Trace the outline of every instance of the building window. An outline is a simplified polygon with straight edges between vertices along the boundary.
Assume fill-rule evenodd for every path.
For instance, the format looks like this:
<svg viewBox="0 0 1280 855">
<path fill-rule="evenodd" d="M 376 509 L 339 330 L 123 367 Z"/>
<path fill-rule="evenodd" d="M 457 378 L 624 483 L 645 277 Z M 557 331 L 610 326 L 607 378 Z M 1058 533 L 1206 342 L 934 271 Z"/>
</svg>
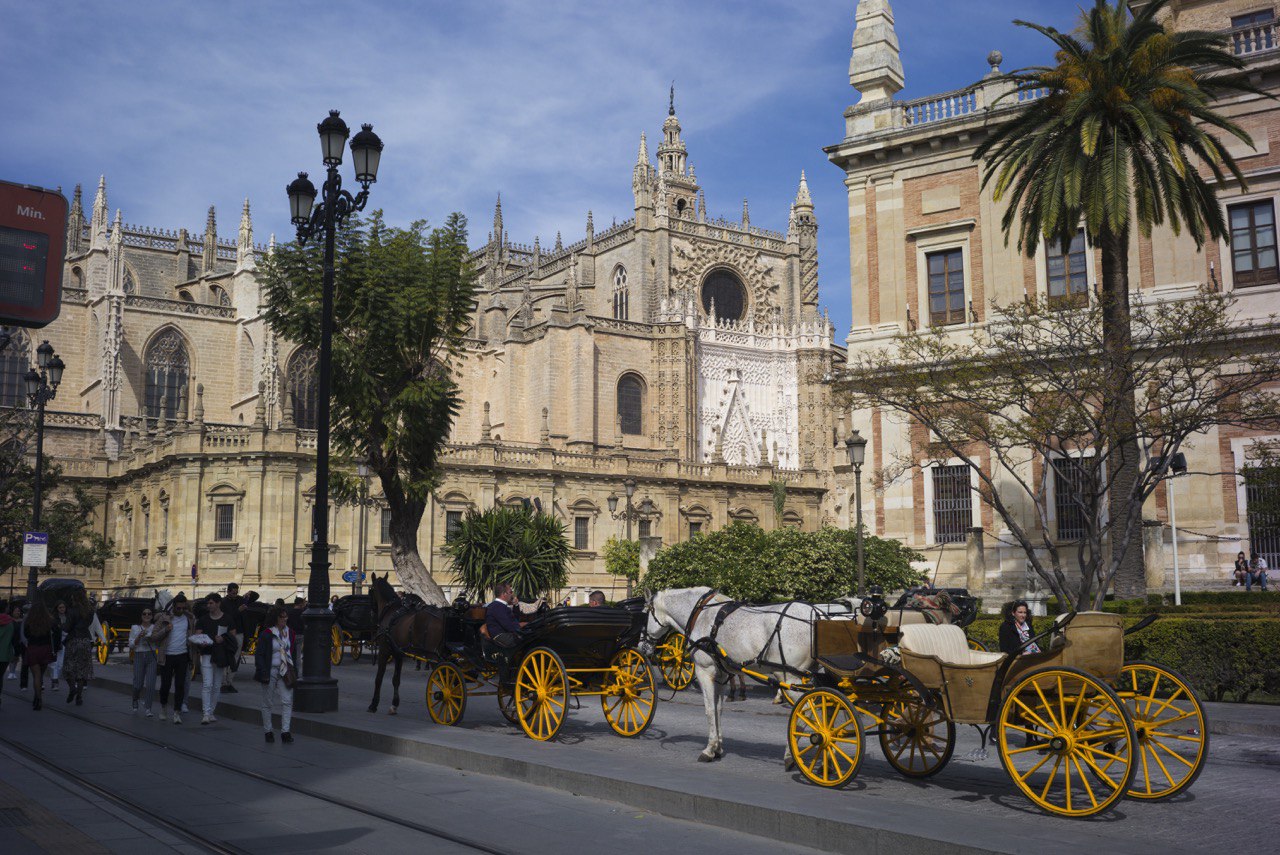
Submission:
<svg viewBox="0 0 1280 855">
<path fill-rule="evenodd" d="M 218 306 L 223 307 L 230 307 L 232 304 L 230 296 L 223 288 L 216 286 L 211 286 L 211 295 Z"/>
<path fill-rule="evenodd" d="M 617 401 L 618 417 L 621 423 L 621 430 L 622 434 L 637 435 L 642 433 L 643 421 L 642 417 L 643 403 L 643 385 L 638 376 L 628 374 L 624 376 L 619 380 L 617 388 Z"/>
<path fill-rule="evenodd" d="M 614 269 L 613 280 L 613 318 L 621 320 L 629 320 L 629 296 L 627 286 L 627 271 L 621 264 Z"/>
<path fill-rule="evenodd" d="M 646 538 L 651 536 L 651 521 L 647 519 L 643 519 L 638 521 L 638 538 Z"/>
<path fill-rule="evenodd" d="M 215 541 L 229 542 L 234 541 L 235 527 L 235 504 L 217 504 L 215 508 Z"/>
<path fill-rule="evenodd" d="M 461 528 L 463 516 L 463 512 L 459 510 L 446 510 L 445 533 L 445 543 L 453 541 L 457 536 Z"/>
<path fill-rule="evenodd" d="M 131 269 L 126 266 L 124 270 L 122 287 L 125 295 L 133 295 L 136 291 L 136 283 Z"/>
<path fill-rule="evenodd" d="M 380 510 L 380 544 L 389 544 L 391 539 L 390 535 L 391 529 L 391 512 L 388 507 Z"/>
<path fill-rule="evenodd" d="M 151 516 L 149 503 L 142 506 L 142 519 L 143 523 L 142 540 L 142 549 L 148 548 L 149 543 Z"/>
<path fill-rule="evenodd" d="M 1269 577 L 1274 576 L 1280 564 L 1280 510 L 1280 466 L 1250 467 L 1244 473 L 1246 492 L 1246 516 L 1250 541 L 1250 559 L 1254 553 L 1267 560 Z"/>
<path fill-rule="evenodd" d="M 1051 306 L 1079 306 L 1086 305 L 1088 300 L 1088 288 L 1086 268 L 1086 242 L 1083 230 L 1078 230 L 1064 255 L 1061 243 L 1055 239 L 1048 242 L 1046 249 L 1048 281 L 1048 296 Z"/>
<path fill-rule="evenodd" d="M 707 316 L 717 322 L 736 322 L 743 319 L 747 302 L 746 292 L 740 279 L 728 269 L 716 269 L 709 274 L 701 289 L 702 304 Z"/>
<path fill-rule="evenodd" d="M 1248 286 L 1270 284 L 1278 282 L 1275 219 L 1273 201 L 1265 201 L 1236 205 L 1229 207 L 1233 279 L 1236 286 Z"/>
<path fill-rule="evenodd" d="M 931 324 L 935 326 L 960 324 L 965 322 L 965 298 L 963 253 L 960 248 L 926 254 L 929 288 L 929 308 Z"/>
<path fill-rule="evenodd" d="M 574 518 L 574 548 L 577 550 L 585 550 L 589 549 L 589 537 L 590 517 L 579 516 Z"/>
<path fill-rule="evenodd" d="M 160 545 L 163 546 L 167 544 L 169 531 L 169 504 L 167 500 L 161 502 L 161 532 Z"/>
<path fill-rule="evenodd" d="M 1078 541 L 1086 535 L 1086 514 L 1081 502 L 1085 483 L 1085 468 L 1077 458 L 1059 457 L 1052 460 L 1054 483 L 1054 501 L 1058 539 L 1065 541 Z"/>
<path fill-rule="evenodd" d="M 1273 47 L 1274 43 L 1273 22 L 1275 17 L 1273 9 L 1265 9 L 1230 17 L 1231 28 L 1238 31 L 1232 34 L 1232 50 L 1237 55 L 1248 54 Z"/>
<path fill-rule="evenodd" d="M 185 408 L 184 402 L 189 374 L 189 357 L 183 338 L 175 329 L 170 328 L 161 333 L 147 348 L 145 360 L 145 413 L 148 418 L 159 418 L 162 414 L 167 420 L 186 415 L 180 410 Z"/>
<path fill-rule="evenodd" d="M 24 376 L 30 368 L 29 356 L 30 344 L 26 333 L 17 328 L 10 328 L 11 339 L 7 347 L 0 351 L 0 406 L 21 408 L 27 406 Z"/>
<path fill-rule="evenodd" d="M 700 535 L 702 531 L 702 522 L 698 521 L 690 521 L 688 524 L 690 538 Z"/>
<path fill-rule="evenodd" d="M 968 466 L 962 465 L 937 466 L 932 468 L 933 486 L 933 506 L 935 542 L 940 544 L 965 542 L 972 523 L 972 493 Z"/>
<path fill-rule="evenodd" d="M 306 430 L 313 430 L 317 428 L 318 414 L 318 359 L 316 351 L 309 348 L 299 348 L 290 358 L 286 372 L 287 392 L 293 412 L 294 422 L 297 427 Z"/>
</svg>

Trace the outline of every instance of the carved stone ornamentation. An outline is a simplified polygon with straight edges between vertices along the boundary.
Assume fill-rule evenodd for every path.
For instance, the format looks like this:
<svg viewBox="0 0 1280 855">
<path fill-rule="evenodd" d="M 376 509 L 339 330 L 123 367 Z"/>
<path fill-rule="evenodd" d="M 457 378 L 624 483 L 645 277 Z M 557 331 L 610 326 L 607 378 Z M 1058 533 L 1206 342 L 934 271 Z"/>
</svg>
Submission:
<svg viewBox="0 0 1280 855">
<path fill-rule="evenodd" d="M 778 272 L 760 252 L 746 247 L 713 241 L 698 241 L 672 240 L 668 295 L 686 300 L 690 295 L 697 297 L 697 288 L 711 270 L 717 267 L 727 267 L 741 279 L 750 296 L 751 315 L 758 322 L 770 322 L 779 310 L 779 289 Z"/>
</svg>

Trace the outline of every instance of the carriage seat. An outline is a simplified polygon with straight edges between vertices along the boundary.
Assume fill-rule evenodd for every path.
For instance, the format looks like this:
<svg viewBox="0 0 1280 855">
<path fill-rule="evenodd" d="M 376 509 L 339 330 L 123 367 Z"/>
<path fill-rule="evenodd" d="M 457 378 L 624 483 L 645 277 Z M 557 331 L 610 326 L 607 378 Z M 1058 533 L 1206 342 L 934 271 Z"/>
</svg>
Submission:
<svg viewBox="0 0 1280 855">
<path fill-rule="evenodd" d="M 963 628 L 949 624 L 930 625 L 924 624 L 909 624 L 901 627 L 902 634 L 900 648 L 904 651 L 920 656 L 935 657 L 941 664 L 966 667 L 977 667 L 999 663 L 1007 654 L 970 650 Z"/>
</svg>

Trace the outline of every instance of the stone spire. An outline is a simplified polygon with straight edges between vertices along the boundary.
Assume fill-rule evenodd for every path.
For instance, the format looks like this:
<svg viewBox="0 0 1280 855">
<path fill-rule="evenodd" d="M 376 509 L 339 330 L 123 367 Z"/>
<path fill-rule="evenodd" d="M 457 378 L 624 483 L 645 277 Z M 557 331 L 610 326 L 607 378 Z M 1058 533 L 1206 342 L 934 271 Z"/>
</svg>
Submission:
<svg viewBox="0 0 1280 855">
<path fill-rule="evenodd" d="M 90 224 L 91 242 L 90 249 L 100 249 L 105 250 L 107 246 L 108 213 L 105 180 L 105 176 L 101 176 L 95 198 Z"/>
<path fill-rule="evenodd" d="M 483 416 L 481 426 L 481 442 L 488 443 L 492 442 L 492 428 L 490 418 L 490 403 L 486 400 L 483 405 Z"/>
<path fill-rule="evenodd" d="M 253 235 L 249 200 L 246 196 L 243 206 L 238 235 L 237 248 L 236 271 L 251 270 L 256 269 L 256 261 L 253 249 Z"/>
<path fill-rule="evenodd" d="M 588 212 L 586 226 L 586 249 L 589 253 L 594 250 L 594 231 L 593 214 L 590 209 Z"/>
<path fill-rule="evenodd" d="M 70 256 L 79 254 L 81 250 L 84 217 L 82 201 L 82 191 L 81 184 L 76 184 L 68 222 L 66 240 L 66 254 Z"/>
<path fill-rule="evenodd" d="M 742 227 L 745 231 L 750 228 L 750 220 L 748 200 L 744 198 L 742 208 Z"/>
<path fill-rule="evenodd" d="M 214 206 L 210 206 L 208 210 L 206 225 L 203 241 L 202 273 L 213 273 L 216 263 L 217 231 L 216 224 L 216 214 Z"/>
<path fill-rule="evenodd" d="M 539 270 L 541 263 L 541 255 L 540 240 L 539 236 L 535 235 L 532 254 L 532 272 L 534 276 L 538 275 Z"/>
<path fill-rule="evenodd" d="M 859 0 L 855 12 L 856 28 L 853 36 L 849 75 L 851 86 L 861 93 L 860 104 L 889 99 L 903 88 L 904 78 L 898 39 L 895 31 L 893 11 L 888 0 Z"/>
<path fill-rule="evenodd" d="M 549 417 L 549 408 L 543 406 L 540 433 L 540 445 L 543 447 L 550 447 Z"/>
<path fill-rule="evenodd" d="M 497 245 L 501 246 L 504 242 L 504 231 L 500 192 L 497 197 L 493 219 L 493 232 L 492 236 Z"/>
<path fill-rule="evenodd" d="M 674 111 L 674 95 L 672 86 L 671 100 L 669 104 L 669 113 L 663 124 L 663 141 L 656 151 L 660 171 L 680 177 L 686 177 L 686 171 L 687 149 L 681 137 L 681 127 Z"/>
<path fill-rule="evenodd" d="M 798 210 L 802 210 L 806 208 L 812 211 L 813 205 L 806 179 L 805 173 L 802 169 L 799 185 L 794 204 Z"/>
<path fill-rule="evenodd" d="M 561 232 L 557 229 L 555 242 L 554 246 L 554 250 L 557 254 L 563 251 L 563 246 Z"/>
<path fill-rule="evenodd" d="M 575 252 L 571 257 L 568 267 L 566 278 L 566 284 L 565 301 L 567 309 L 571 313 L 577 310 L 580 302 L 579 287 L 577 275 L 577 256 Z"/>
<path fill-rule="evenodd" d="M 636 164 L 637 168 L 642 167 L 648 167 L 650 164 L 646 136 L 645 132 L 642 131 L 640 139 L 637 162 Z"/>
</svg>

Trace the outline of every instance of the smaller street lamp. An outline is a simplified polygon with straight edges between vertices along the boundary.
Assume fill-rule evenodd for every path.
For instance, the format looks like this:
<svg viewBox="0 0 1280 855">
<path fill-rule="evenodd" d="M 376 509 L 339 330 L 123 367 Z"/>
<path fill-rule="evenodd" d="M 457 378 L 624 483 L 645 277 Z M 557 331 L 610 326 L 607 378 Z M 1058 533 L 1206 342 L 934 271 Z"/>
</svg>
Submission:
<svg viewBox="0 0 1280 855">
<path fill-rule="evenodd" d="M 359 555 L 357 567 L 357 577 L 353 584 L 352 593 L 357 595 L 361 593 L 366 570 L 366 559 L 368 516 L 368 512 L 373 503 L 369 497 L 371 471 L 366 462 L 360 461 L 357 465 L 357 473 L 361 481 L 361 491 L 358 503 L 360 510 L 359 533 Z"/>
<path fill-rule="evenodd" d="M 39 531 L 41 527 L 44 424 L 46 403 L 55 398 L 66 366 L 46 339 L 36 350 L 37 366 L 30 369 L 24 377 L 25 389 L 30 405 L 37 410 L 37 435 L 34 486 L 32 531 Z M 33 601 L 36 595 L 37 581 L 37 567 L 29 567 L 27 597 Z"/>
<path fill-rule="evenodd" d="M 611 494 L 607 499 L 607 503 L 610 515 L 615 519 L 624 519 L 626 523 L 626 541 L 632 541 L 632 522 L 638 515 L 632 501 L 637 485 L 633 478 L 628 477 L 623 483 L 624 492 L 626 500 L 625 508 L 620 514 L 617 510 L 620 498 L 615 494 Z M 627 597 L 632 596 L 632 583 L 630 578 L 627 578 Z M 645 503 L 653 504 L 646 498 Z"/>
<path fill-rule="evenodd" d="M 864 596 L 866 591 L 865 574 L 864 542 L 862 512 L 861 479 L 861 468 L 865 460 L 865 452 L 867 441 L 856 429 L 844 440 L 850 463 L 854 470 L 855 479 L 857 577 L 857 596 Z"/>
<path fill-rule="evenodd" d="M 1181 606 L 1180 568 L 1178 546 L 1178 533 L 1176 515 L 1176 489 L 1177 477 L 1186 474 L 1188 468 L 1185 454 L 1177 451 L 1170 460 L 1171 477 L 1168 483 L 1168 493 L 1174 567 L 1174 605 Z"/>
</svg>

